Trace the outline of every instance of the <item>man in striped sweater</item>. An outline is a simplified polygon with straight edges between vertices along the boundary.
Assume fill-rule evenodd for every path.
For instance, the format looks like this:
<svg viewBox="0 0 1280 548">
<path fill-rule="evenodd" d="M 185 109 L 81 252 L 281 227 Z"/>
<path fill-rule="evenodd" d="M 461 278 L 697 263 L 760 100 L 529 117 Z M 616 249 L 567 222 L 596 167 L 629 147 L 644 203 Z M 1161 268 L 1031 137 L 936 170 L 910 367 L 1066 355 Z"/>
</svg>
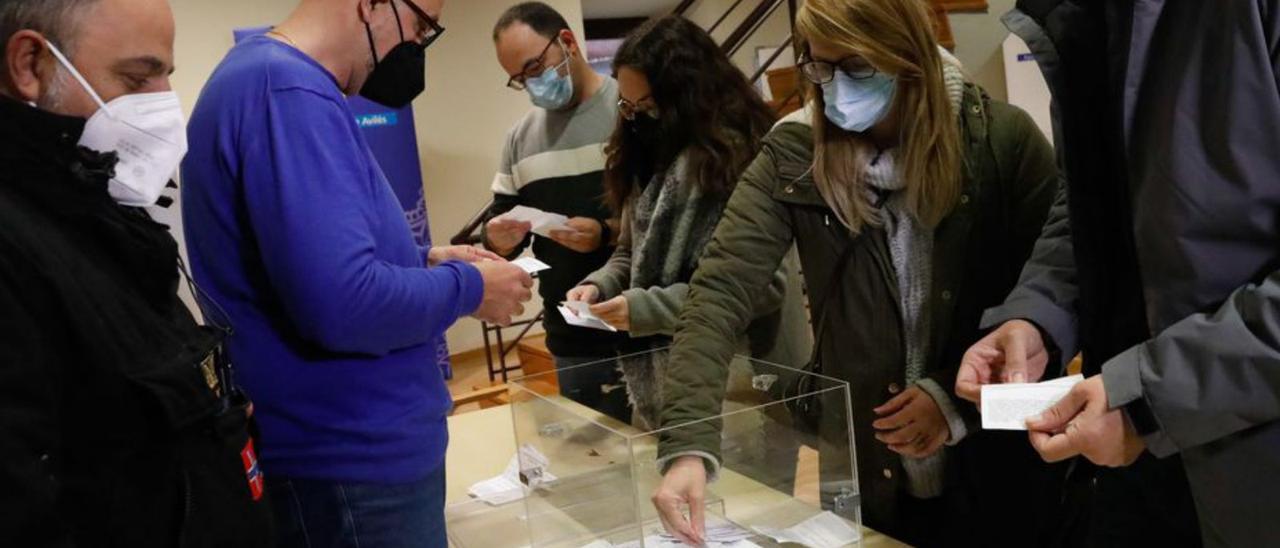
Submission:
<svg viewBox="0 0 1280 548">
<path fill-rule="evenodd" d="M 614 358 L 620 335 L 568 325 L 555 307 L 572 287 L 606 262 L 613 250 L 609 211 L 603 202 L 604 145 L 616 125 L 617 84 L 612 78 L 593 72 L 578 41 L 561 14 L 542 2 L 527 2 L 509 8 L 496 23 L 493 36 L 499 62 L 510 78 L 508 86 L 517 91 L 527 91 L 535 107 L 510 130 L 492 188 L 496 199 L 484 229 L 484 246 L 505 257 L 516 257 L 531 245 L 535 256 L 553 268 L 540 274 L 539 292 L 545 304 L 544 324 L 548 348 L 555 357 L 562 393 L 578 402 L 623 420 L 629 420 L 624 389 L 613 367 L 568 368 L 581 364 Z M 547 238 L 531 234 L 530 224 L 505 219 L 500 216 L 519 204 L 567 216 L 570 230 L 552 231 Z"/>
</svg>

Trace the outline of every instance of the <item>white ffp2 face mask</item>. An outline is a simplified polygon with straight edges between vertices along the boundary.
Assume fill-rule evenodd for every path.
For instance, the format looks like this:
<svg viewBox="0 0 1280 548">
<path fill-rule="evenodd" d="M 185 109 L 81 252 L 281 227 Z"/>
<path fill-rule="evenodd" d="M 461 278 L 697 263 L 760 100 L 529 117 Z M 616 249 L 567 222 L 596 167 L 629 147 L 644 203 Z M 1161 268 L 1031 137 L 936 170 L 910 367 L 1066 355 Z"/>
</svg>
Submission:
<svg viewBox="0 0 1280 548">
<path fill-rule="evenodd" d="M 98 104 L 100 108 L 87 122 L 79 142 L 80 146 L 100 152 L 115 152 L 118 157 L 115 173 L 109 183 L 109 194 L 121 205 L 146 207 L 154 205 L 177 169 L 187 150 L 185 120 L 177 94 L 173 91 L 123 95 L 106 104 L 57 47 L 46 41 L 53 55 Z"/>
</svg>

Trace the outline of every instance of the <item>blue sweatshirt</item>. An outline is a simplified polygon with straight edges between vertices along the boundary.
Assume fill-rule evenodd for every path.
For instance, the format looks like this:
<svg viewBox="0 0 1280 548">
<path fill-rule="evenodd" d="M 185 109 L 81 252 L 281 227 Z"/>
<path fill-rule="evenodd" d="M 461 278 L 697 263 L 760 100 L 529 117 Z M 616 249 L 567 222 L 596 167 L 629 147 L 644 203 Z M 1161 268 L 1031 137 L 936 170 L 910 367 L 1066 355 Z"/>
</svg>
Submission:
<svg viewBox="0 0 1280 548">
<path fill-rule="evenodd" d="M 182 195 L 185 233 L 195 280 L 228 314 L 235 330 L 228 347 L 240 382 L 253 400 L 261 430 L 260 457 L 265 473 L 289 477 L 341 481 L 397 483 L 421 480 L 442 464 L 447 443 L 446 417 L 452 402 L 430 343 L 460 317 L 474 312 L 482 300 L 483 281 L 475 267 L 455 262 L 427 268 L 426 249 L 416 246 L 400 204 L 373 157 L 334 78 L 326 69 L 298 50 L 266 37 L 255 37 L 234 47 L 211 76 L 197 103 L 188 128 L 190 150 L 182 166 Z"/>
</svg>

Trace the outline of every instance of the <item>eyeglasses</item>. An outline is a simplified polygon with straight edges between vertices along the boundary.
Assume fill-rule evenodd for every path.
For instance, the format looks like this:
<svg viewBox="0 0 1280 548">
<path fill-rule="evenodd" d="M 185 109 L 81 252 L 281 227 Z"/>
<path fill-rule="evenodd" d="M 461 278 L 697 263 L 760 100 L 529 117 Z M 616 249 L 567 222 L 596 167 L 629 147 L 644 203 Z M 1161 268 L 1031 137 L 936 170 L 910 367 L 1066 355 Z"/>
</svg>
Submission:
<svg viewBox="0 0 1280 548">
<path fill-rule="evenodd" d="M 427 26 L 421 32 L 423 36 L 419 42 L 419 46 L 424 50 L 440 37 L 444 33 L 445 28 L 439 25 L 436 19 L 431 16 L 414 3 L 413 0 L 402 0 L 405 5 Z M 396 16 L 397 22 L 399 22 L 398 10 L 395 9 L 395 2 L 392 0 L 392 6 Z"/>
<path fill-rule="evenodd" d="M 633 121 L 638 113 L 643 113 L 656 120 L 659 116 L 657 106 L 651 102 L 652 95 L 648 95 L 633 102 L 621 97 L 617 104 L 618 111 L 623 118 L 629 121 Z M 648 101 L 648 104 L 642 104 Z"/>
<path fill-rule="evenodd" d="M 860 56 L 849 56 L 835 63 L 814 60 L 806 55 L 800 63 L 800 68 L 806 79 L 815 84 L 822 85 L 830 82 L 834 79 L 836 70 L 843 72 L 852 79 L 857 80 L 872 78 L 878 71 Z"/>
<path fill-rule="evenodd" d="M 510 78 L 506 83 L 506 87 L 518 91 L 524 91 L 526 88 L 526 80 L 530 78 L 535 78 L 543 74 L 548 67 L 546 65 L 546 57 L 549 52 L 552 45 L 558 43 L 559 37 L 557 33 L 557 37 L 552 38 L 537 57 L 527 62 L 520 73 Z M 564 53 L 567 61 L 567 49 Z"/>
</svg>

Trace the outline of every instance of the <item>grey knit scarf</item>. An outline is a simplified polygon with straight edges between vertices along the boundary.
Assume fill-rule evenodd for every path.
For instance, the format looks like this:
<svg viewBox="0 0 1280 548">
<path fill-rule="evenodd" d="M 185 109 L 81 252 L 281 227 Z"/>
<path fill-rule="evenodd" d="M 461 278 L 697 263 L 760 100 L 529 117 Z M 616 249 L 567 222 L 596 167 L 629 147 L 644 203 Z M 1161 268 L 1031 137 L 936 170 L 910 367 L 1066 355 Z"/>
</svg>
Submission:
<svg viewBox="0 0 1280 548">
<path fill-rule="evenodd" d="M 896 150 L 887 150 L 878 155 L 864 167 L 864 181 L 878 190 L 892 192 L 881 212 L 899 290 L 899 302 L 906 345 L 905 377 L 909 386 L 922 379 L 930 349 L 929 345 L 932 322 L 927 304 L 932 287 L 934 234 L 919 223 L 907 209 L 904 193 L 900 192 L 906 185 L 896 167 Z M 908 491 L 915 497 L 929 498 L 941 495 L 946 449 L 924 459 L 902 458 L 908 478 Z M 954 112 L 959 115 L 964 89 L 964 76 L 958 61 L 944 54 L 944 78 Z"/>
<path fill-rule="evenodd" d="M 631 203 L 630 230 L 632 247 L 631 288 L 665 287 L 690 280 L 704 249 L 709 242 L 726 204 L 725 196 L 708 195 L 688 177 L 686 160 L 682 155 L 669 169 L 657 175 Z M 667 351 L 661 350 L 634 356 L 625 356 L 619 360 L 631 402 L 638 418 L 648 426 L 657 427 L 661 401 L 660 385 L 667 366 Z M 642 344 L 653 349 L 668 347 L 671 341 L 666 337 L 654 337 Z"/>
</svg>

